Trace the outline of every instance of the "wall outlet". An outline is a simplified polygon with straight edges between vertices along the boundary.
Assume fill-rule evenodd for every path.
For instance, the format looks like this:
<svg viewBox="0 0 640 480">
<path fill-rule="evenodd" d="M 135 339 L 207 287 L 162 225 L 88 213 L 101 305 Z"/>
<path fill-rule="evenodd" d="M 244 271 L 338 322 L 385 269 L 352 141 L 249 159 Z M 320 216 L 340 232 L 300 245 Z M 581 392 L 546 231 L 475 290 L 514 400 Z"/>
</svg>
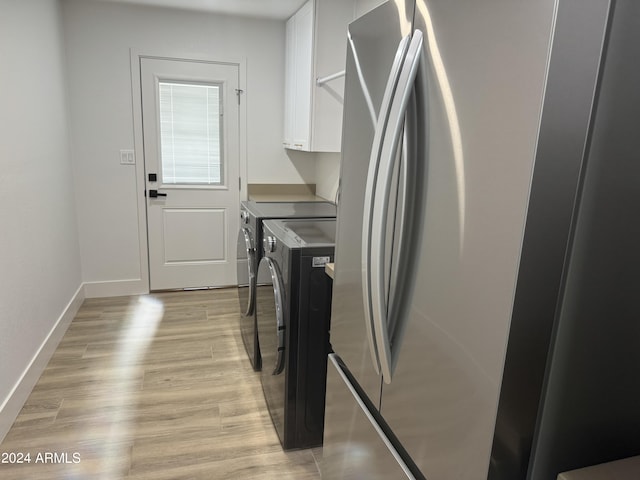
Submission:
<svg viewBox="0 0 640 480">
<path fill-rule="evenodd" d="M 135 165 L 135 158 L 134 151 L 132 150 L 120 150 L 120 164 L 125 165 Z"/>
</svg>

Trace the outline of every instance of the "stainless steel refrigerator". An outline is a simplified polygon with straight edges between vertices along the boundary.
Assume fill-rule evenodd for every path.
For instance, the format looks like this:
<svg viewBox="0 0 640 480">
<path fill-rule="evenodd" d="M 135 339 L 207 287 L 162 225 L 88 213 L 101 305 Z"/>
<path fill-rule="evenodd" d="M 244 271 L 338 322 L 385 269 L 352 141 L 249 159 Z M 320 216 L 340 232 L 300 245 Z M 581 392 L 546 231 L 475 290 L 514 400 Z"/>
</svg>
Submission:
<svg viewBox="0 0 640 480">
<path fill-rule="evenodd" d="M 640 453 L 640 159 L 640 3 L 632 0 L 390 0 L 353 22 L 348 28 L 343 139 L 331 328 L 324 444 L 320 466 L 323 479 L 383 479 L 426 478 L 430 480 L 522 479 L 551 480 L 561 471 Z"/>
</svg>

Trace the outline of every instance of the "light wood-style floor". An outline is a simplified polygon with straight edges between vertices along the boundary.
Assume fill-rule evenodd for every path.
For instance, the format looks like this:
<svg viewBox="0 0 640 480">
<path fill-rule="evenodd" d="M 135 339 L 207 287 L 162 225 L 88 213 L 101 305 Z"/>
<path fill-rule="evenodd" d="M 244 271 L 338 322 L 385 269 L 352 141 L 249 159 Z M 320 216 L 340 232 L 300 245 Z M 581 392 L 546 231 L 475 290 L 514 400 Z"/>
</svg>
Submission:
<svg viewBox="0 0 640 480">
<path fill-rule="evenodd" d="M 86 300 L 68 330 L 9 433 L 0 446 L 0 452 L 30 453 L 32 463 L 19 465 L 0 464 L 0 479 L 154 479 L 293 479 L 298 480 L 319 479 L 316 457 L 320 449 L 283 452 L 265 406 L 258 374 L 252 371 L 242 345 L 238 323 L 239 307 L 235 289 L 152 294 L 147 296 Z"/>
</svg>

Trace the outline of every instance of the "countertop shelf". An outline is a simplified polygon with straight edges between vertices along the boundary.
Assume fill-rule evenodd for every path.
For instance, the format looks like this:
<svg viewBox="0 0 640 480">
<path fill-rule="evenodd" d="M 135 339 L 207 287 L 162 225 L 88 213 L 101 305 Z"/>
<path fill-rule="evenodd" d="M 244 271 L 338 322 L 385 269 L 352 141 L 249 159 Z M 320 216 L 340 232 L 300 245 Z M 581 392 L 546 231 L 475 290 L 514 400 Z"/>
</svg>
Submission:
<svg viewBox="0 0 640 480">
<path fill-rule="evenodd" d="M 308 201 L 328 201 L 324 198 L 316 195 L 316 184 L 248 184 L 248 199 L 253 201 L 264 202 L 285 202 Z"/>
<path fill-rule="evenodd" d="M 328 201 L 324 198 L 316 195 L 310 194 L 249 194 L 249 200 L 261 202 L 284 202 L 307 201 Z"/>
<path fill-rule="evenodd" d="M 330 277 L 333 279 L 334 277 L 334 263 L 326 263 L 325 266 L 325 273 Z"/>
<path fill-rule="evenodd" d="M 634 480 L 640 478 L 640 456 L 635 456 L 624 459 L 601 464 L 590 467 L 583 468 L 562 473 L 558 476 L 558 480 L 607 480 L 611 479 L 622 480 Z"/>
</svg>

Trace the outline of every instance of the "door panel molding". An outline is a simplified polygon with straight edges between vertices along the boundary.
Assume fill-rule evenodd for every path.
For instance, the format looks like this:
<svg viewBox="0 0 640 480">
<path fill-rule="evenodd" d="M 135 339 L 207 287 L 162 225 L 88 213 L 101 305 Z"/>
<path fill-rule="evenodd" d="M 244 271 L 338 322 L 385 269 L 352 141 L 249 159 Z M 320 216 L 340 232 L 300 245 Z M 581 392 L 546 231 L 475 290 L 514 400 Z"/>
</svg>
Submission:
<svg viewBox="0 0 640 480">
<path fill-rule="evenodd" d="M 162 224 L 164 232 L 163 247 L 165 264 L 183 264 L 193 262 L 209 262 L 213 263 L 228 260 L 225 254 L 225 244 L 216 246 L 205 240 L 210 235 L 214 235 L 217 228 L 227 234 L 227 212 L 225 208 L 177 208 L 173 207 L 162 209 Z M 198 216 L 199 218 L 210 217 L 205 221 L 198 223 L 199 231 L 194 235 L 190 235 L 187 243 L 189 247 L 188 252 L 182 253 L 184 240 L 176 238 L 171 233 L 182 228 L 181 221 L 183 216 L 192 217 Z M 171 224 L 171 228 L 167 228 L 167 224 Z"/>
</svg>

